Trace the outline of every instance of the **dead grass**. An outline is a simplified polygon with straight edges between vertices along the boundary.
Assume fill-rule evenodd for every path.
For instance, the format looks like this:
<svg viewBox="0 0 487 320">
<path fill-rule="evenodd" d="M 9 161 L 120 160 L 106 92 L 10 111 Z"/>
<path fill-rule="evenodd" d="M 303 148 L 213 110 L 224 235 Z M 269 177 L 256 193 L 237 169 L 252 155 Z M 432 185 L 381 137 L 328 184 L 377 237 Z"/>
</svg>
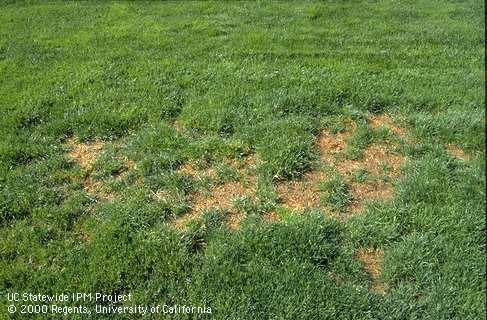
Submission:
<svg viewBox="0 0 487 320">
<path fill-rule="evenodd" d="M 380 175 L 384 173 L 384 168 L 388 167 L 390 171 L 387 174 L 392 177 L 396 177 L 399 175 L 401 166 L 405 160 L 404 156 L 392 152 L 387 146 L 380 144 L 373 144 L 364 149 L 362 159 L 358 160 L 340 159 L 335 159 L 333 163 L 336 169 L 343 175 L 349 175 L 356 170 L 362 168 L 374 175 Z"/>
<path fill-rule="evenodd" d="M 349 121 L 347 130 L 334 134 L 324 130 L 319 135 L 316 142 L 320 152 L 320 160 L 326 164 L 336 169 L 344 178 L 350 186 L 350 191 L 353 199 L 347 208 L 348 213 L 355 213 L 363 210 L 364 203 L 368 200 L 390 199 L 394 191 L 390 178 L 394 178 L 400 176 L 400 169 L 405 160 L 403 156 L 392 152 L 387 145 L 375 143 L 367 147 L 363 152 L 363 157 L 358 160 L 345 159 L 345 151 L 347 147 L 347 139 L 356 131 L 356 123 Z M 256 157 L 252 155 L 242 160 L 227 160 L 227 164 L 233 167 L 239 174 L 241 180 L 226 182 L 215 186 L 207 192 L 196 192 L 189 197 L 193 207 L 190 212 L 174 221 L 176 227 L 181 227 L 192 219 L 200 215 L 205 209 L 216 208 L 229 210 L 229 224 L 231 228 L 236 228 L 242 218 L 232 205 L 235 198 L 244 196 L 255 197 L 255 192 L 252 188 L 255 182 L 254 170 L 256 162 Z M 284 207 L 293 210 L 302 210 L 306 208 L 329 208 L 320 201 L 320 183 L 327 178 L 327 174 L 320 170 L 311 170 L 298 180 L 280 182 L 276 187 L 279 199 Z M 371 118 L 372 126 L 377 127 L 385 125 L 400 136 L 406 137 L 406 130 L 394 124 L 388 115 L 378 115 Z M 200 179 L 206 176 L 212 177 L 216 174 L 213 168 L 202 170 L 197 169 L 191 164 L 184 164 L 179 171 Z M 358 169 L 365 170 L 372 177 L 364 182 L 355 182 L 352 174 Z M 275 215 L 270 213 L 268 218 L 273 219 Z"/>
<path fill-rule="evenodd" d="M 380 275 L 383 262 L 384 253 L 382 249 L 366 248 L 361 248 L 356 253 L 356 257 L 362 264 L 364 269 L 369 275 L 372 281 L 370 288 L 370 290 L 377 293 L 384 294 L 387 290 L 387 285 L 380 280 Z"/>
<path fill-rule="evenodd" d="M 325 177 L 324 173 L 319 171 L 312 171 L 307 173 L 306 173 L 302 179 L 297 181 L 288 181 L 281 183 L 277 186 L 277 191 L 280 199 L 284 207 L 291 209 L 300 210 L 307 208 L 320 207 L 320 196 L 318 188 L 320 183 Z"/>
<path fill-rule="evenodd" d="M 246 196 L 253 196 L 253 190 L 247 188 L 240 182 L 230 181 L 216 186 L 207 193 L 205 192 L 198 192 L 191 195 L 190 200 L 192 204 L 190 212 L 174 220 L 174 226 L 178 229 L 182 229 L 192 220 L 200 216 L 204 210 L 215 208 L 217 208 L 229 211 L 228 220 L 228 224 L 231 229 L 236 229 L 245 216 L 244 214 L 234 209 L 233 202 L 236 198 Z"/>
<path fill-rule="evenodd" d="M 75 138 L 69 138 L 66 142 L 71 149 L 67 156 L 78 163 L 86 172 L 83 182 L 84 189 L 90 194 L 95 196 L 100 199 L 107 200 L 114 198 L 114 194 L 105 189 L 102 181 L 97 180 L 92 177 L 92 171 L 93 163 L 95 162 L 98 155 L 102 149 L 105 143 L 99 140 L 83 143 L 76 142 Z M 135 165 L 134 161 L 127 160 L 126 163 L 130 167 Z"/>
<path fill-rule="evenodd" d="M 314 170 L 307 173 L 299 180 L 281 182 L 277 187 L 278 194 L 283 206 L 289 209 L 300 210 L 307 208 L 320 207 L 320 202 L 319 184 L 327 177 L 322 171 Z M 320 133 L 317 140 L 317 145 L 320 151 L 320 156 L 321 160 L 327 163 L 335 163 L 337 156 L 343 153 L 346 147 L 346 138 L 350 136 L 354 130 L 355 126 L 353 124 L 351 130 L 333 134 L 325 130 Z"/>
<path fill-rule="evenodd" d="M 392 184 L 384 181 L 375 181 L 367 181 L 363 183 L 359 183 L 355 182 L 350 184 L 350 190 L 353 196 L 352 200 L 348 207 L 349 213 L 353 214 L 362 211 L 367 200 L 386 200 L 391 199 L 394 191 Z"/>
<path fill-rule="evenodd" d="M 78 162 L 80 166 L 86 169 L 91 169 L 92 165 L 101 149 L 103 148 L 104 142 L 100 141 L 96 141 L 84 143 L 79 143 L 73 138 L 67 139 L 67 144 L 72 150 L 68 153 L 68 157 Z"/>
<path fill-rule="evenodd" d="M 378 115 L 375 115 L 369 118 L 373 128 L 378 128 L 382 126 L 388 127 L 391 131 L 398 135 L 402 138 L 407 139 L 407 133 L 405 129 L 395 124 L 388 114 L 382 114 Z"/>
<path fill-rule="evenodd" d="M 355 125 L 350 123 L 350 129 L 336 134 L 323 130 L 317 138 L 317 145 L 320 151 L 320 160 L 334 168 L 349 182 L 353 200 L 347 208 L 349 212 L 354 213 L 362 211 L 364 204 L 367 200 L 388 199 L 392 197 L 394 191 L 391 181 L 378 178 L 382 177 L 393 178 L 400 176 L 400 169 L 405 160 L 404 156 L 394 153 L 385 145 L 376 143 L 369 146 L 364 150 L 362 159 L 356 160 L 346 159 L 344 154 L 347 146 L 346 139 L 352 135 L 355 130 Z M 299 210 L 311 207 L 324 207 L 320 204 L 319 183 L 327 178 L 325 173 L 316 170 L 307 173 L 301 180 L 280 183 L 277 187 L 278 193 L 284 207 Z M 405 135 L 405 130 L 393 124 L 389 117 L 385 116 L 376 116 L 373 121 L 376 125 L 386 123 L 398 134 Z M 352 173 L 359 169 L 366 170 L 374 179 L 361 183 L 353 182 Z"/>
<path fill-rule="evenodd" d="M 268 213 L 263 216 L 266 221 L 280 221 L 281 219 L 280 215 L 277 212 L 273 211 Z"/>
<path fill-rule="evenodd" d="M 470 160 L 470 156 L 467 154 L 466 154 L 464 150 L 458 146 L 454 144 L 449 144 L 447 145 L 446 146 L 446 150 L 453 156 L 463 161 L 468 161 Z"/>
<path fill-rule="evenodd" d="M 350 131 L 342 132 L 337 134 L 333 134 L 327 131 L 323 130 L 318 137 L 317 142 L 318 147 L 320 151 L 321 160 L 331 163 L 336 163 L 336 157 L 344 152 L 346 147 L 346 140 L 354 131 Z"/>
<path fill-rule="evenodd" d="M 227 218 L 228 225 L 230 229 L 237 229 L 240 223 L 246 216 L 234 208 L 234 199 L 247 196 L 255 199 L 255 192 L 253 188 L 252 189 L 255 178 L 251 173 L 250 168 L 255 165 L 255 157 L 251 156 L 246 158 L 243 162 L 238 162 L 232 159 L 226 162 L 236 169 L 242 178 L 241 181 L 230 181 L 215 185 L 207 192 L 202 191 L 196 192 L 190 195 L 191 209 L 188 213 L 175 219 L 173 223 L 176 228 L 183 229 L 188 222 L 200 216 L 204 210 L 215 208 L 226 210 L 230 213 Z M 198 170 L 191 164 L 184 164 L 178 171 L 200 179 L 206 176 L 212 177 L 216 175 L 214 168 L 210 168 L 203 170 Z"/>
<path fill-rule="evenodd" d="M 175 120 L 173 123 L 173 128 L 177 131 L 179 132 L 183 130 L 184 128 L 184 124 L 179 120 Z"/>
<path fill-rule="evenodd" d="M 230 229 L 233 230 L 237 230 L 240 226 L 241 222 L 245 219 L 246 215 L 244 213 L 240 212 L 233 212 L 229 214 L 227 218 L 227 223 Z"/>
</svg>

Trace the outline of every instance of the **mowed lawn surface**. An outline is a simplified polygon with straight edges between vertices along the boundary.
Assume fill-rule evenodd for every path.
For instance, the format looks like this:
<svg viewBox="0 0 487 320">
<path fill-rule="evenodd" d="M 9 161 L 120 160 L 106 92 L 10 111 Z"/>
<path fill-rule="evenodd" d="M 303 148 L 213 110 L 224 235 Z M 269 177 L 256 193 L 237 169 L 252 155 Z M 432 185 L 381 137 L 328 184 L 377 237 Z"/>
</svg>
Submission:
<svg viewBox="0 0 487 320">
<path fill-rule="evenodd" d="M 0 1 L 0 268 L 1 318 L 7 317 L 5 293 L 26 292 L 47 294 L 81 292 L 132 293 L 134 300 L 125 304 L 211 306 L 212 315 L 179 314 L 180 319 L 485 319 L 485 224 L 484 1 L 168 2 L 94 2 Z M 139 316 L 127 314 L 110 318 L 135 319 Z M 93 320 L 111 317 L 92 313 Z M 146 318 L 172 318 L 168 314 Z M 35 319 L 52 319 L 49 313 Z M 68 315 L 74 319 L 86 319 L 81 315 Z"/>
</svg>

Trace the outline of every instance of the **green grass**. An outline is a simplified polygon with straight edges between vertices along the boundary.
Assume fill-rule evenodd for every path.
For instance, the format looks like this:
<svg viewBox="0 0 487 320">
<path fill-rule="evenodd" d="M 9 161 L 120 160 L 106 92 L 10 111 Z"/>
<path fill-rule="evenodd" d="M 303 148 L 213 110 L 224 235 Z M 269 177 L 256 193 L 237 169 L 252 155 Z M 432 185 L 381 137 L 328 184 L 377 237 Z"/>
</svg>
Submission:
<svg viewBox="0 0 487 320">
<path fill-rule="evenodd" d="M 336 173 L 330 178 L 320 184 L 320 188 L 323 193 L 322 197 L 322 201 L 330 205 L 336 209 L 340 211 L 344 210 L 347 204 L 352 200 L 351 197 L 348 184 L 345 182 L 339 173 Z"/>
<path fill-rule="evenodd" d="M 211 306 L 214 319 L 485 319 L 485 144 L 484 5 L 482 1 L 440 1 L 156 2 L 80 2 L 0 1 L 0 286 L 0 318 L 22 319 L 21 314 L 7 315 L 6 292 L 29 292 L 46 294 L 80 292 L 133 293 L 135 303 L 144 305 L 179 304 Z M 315 140 L 322 127 L 336 133 L 345 130 L 347 119 L 353 119 L 359 126 L 348 142 L 347 158 L 359 160 L 365 147 L 379 139 L 395 143 L 407 160 L 391 201 L 372 201 L 362 213 L 340 223 L 317 209 L 294 214 L 281 208 L 275 186 L 291 179 L 300 179 L 317 165 L 319 157 Z M 237 205 L 248 215 L 238 230 L 229 230 L 225 222 L 226 211 L 208 210 L 182 231 L 171 226 L 171 219 L 189 211 L 188 195 L 204 190 L 212 183 L 178 171 L 186 162 L 217 169 L 219 181 L 239 179 L 235 171 L 221 164 L 229 158 L 239 161 L 250 155 L 256 156 L 257 199 L 237 199 Z M 103 140 L 105 144 L 90 173 L 116 195 L 113 201 L 102 201 L 83 188 L 86 170 L 67 157 L 66 137 L 75 137 L 80 141 Z M 380 279 L 390 287 L 384 295 L 369 290 L 372 281 L 353 253 L 362 247 L 383 248 L 385 255 Z M 384 112 L 407 130 L 412 142 L 401 141 L 386 129 L 371 130 L 366 118 Z M 328 181 L 328 202 L 343 209 L 349 196 L 343 180 Z M 470 155 L 468 162 L 454 157 L 444 147 L 453 143 Z M 282 217 L 279 221 L 267 221 L 263 215 L 276 210 Z M 356 172 L 356 181 L 367 180 L 366 172 Z M 160 190 L 168 196 L 161 201 L 153 196 Z M 137 165 L 129 168 L 124 159 L 132 159 Z M 51 315 L 37 315 L 35 319 L 51 319 Z M 180 315 L 182 319 L 198 318 L 190 315 Z M 97 314 L 94 319 L 110 318 Z"/>
</svg>

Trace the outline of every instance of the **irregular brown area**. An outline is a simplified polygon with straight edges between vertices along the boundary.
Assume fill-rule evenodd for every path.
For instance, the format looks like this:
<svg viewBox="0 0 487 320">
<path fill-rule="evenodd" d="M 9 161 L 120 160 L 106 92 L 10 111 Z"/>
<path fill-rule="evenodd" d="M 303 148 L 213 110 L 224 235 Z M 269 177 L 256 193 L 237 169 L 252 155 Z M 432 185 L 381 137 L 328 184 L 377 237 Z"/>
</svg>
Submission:
<svg viewBox="0 0 487 320">
<path fill-rule="evenodd" d="M 379 175 L 383 173 L 383 167 L 385 166 L 389 167 L 390 171 L 387 175 L 394 177 L 398 176 L 400 172 L 400 168 L 404 161 L 404 157 L 391 151 L 387 146 L 380 144 L 373 144 L 364 149 L 362 159 L 356 160 L 343 159 L 334 161 L 334 164 L 337 170 L 343 175 L 347 175 L 356 170 L 361 168 L 366 170 L 373 175 Z"/>
<path fill-rule="evenodd" d="M 108 200 L 114 197 L 114 193 L 105 190 L 103 182 L 93 178 L 92 171 L 93 163 L 95 162 L 98 155 L 102 149 L 105 143 L 99 140 L 82 143 L 76 142 L 75 138 L 69 138 L 66 142 L 71 149 L 67 156 L 78 163 L 86 172 L 83 182 L 84 189 L 90 194 L 96 196 L 101 199 Z M 125 167 L 129 169 L 135 167 L 135 162 L 129 159 L 124 159 Z"/>
<path fill-rule="evenodd" d="M 268 221 L 279 221 L 281 218 L 279 214 L 277 212 L 273 211 L 264 215 L 264 219 Z"/>
<path fill-rule="evenodd" d="M 356 160 L 346 159 L 347 138 L 353 135 L 356 129 L 356 124 L 351 121 L 347 122 L 348 129 L 334 134 L 324 130 L 317 137 L 316 144 L 320 151 L 320 160 L 325 164 L 333 168 L 341 175 L 350 188 L 352 201 L 347 208 L 349 212 L 354 213 L 362 210 L 364 204 L 367 200 L 391 198 L 394 190 L 390 179 L 399 176 L 401 166 L 405 160 L 403 156 L 392 152 L 388 146 L 376 143 L 369 146 L 363 151 L 363 158 Z M 233 207 L 233 200 L 238 197 L 246 196 L 255 197 L 255 192 L 250 186 L 254 185 L 255 176 L 253 170 L 256 163 L 256 156 L 249 156 L 240 161 L 227 159 L 227 163 L 237 171 L 240 177 L 240 181 L 232 181 L 217 185 L 206 192 L 197 192 L 191 195 L 189 199 L 193 206 L 189 213 L 175 220 L 175 226 L 182 225 L 201 214 L 205 209 L 214 208 L 230 210 L 229 222 L 234 228 L 241 216 L 233 215 L 237 211 Z M 326 207 L 326 204 L 321 203 L 320 190 L 320 184 L 330 176 L 322 170 L 316 169 L 306 173 L 299 180 L 285 181 L 278 183 L 276 189 L 280 201 L 285 208 L 296 210 L 302 210 L 308 208 Z M 214 177 L 216 172 L 213 168 L 202 170 L 196 168 L 191 164 L 184 164 L 179 171 L 197 178 L 208 177 Z M 389 126 L 393 131 L 402 136 L 406 134 L 405 130 L 394 124 L 388 115 L 377 115 L 370 120 L 375 127 L 383 125 Z M 366 171 L 369 178 L 363 182 L 354 181 L 353 174 L 358 169 Z"/>
<path fill-rule="evenodd" d="M 301 210 L 305 208 L 320 207 L 320 196 L 318 188 L 320 183 L 325 177 L 324 173 L 319 171 L 312 171 L 307 173 L 306 173 L 302 179 L 297 181 L 289 181 L 281 183 L 277 186 L 277 193 L 285 208 Z"/>
<path fill-rule="evenodd" d="M 235 230 L 239 228 L 241 223 L 245 218 L 246 216 L 244 213 L 240 212 L 230 213 L 227 219 L 227 223 L 229 227 L 231 230 Z"/>
<path fill-rule="evenodd" d="M 200 193 L 194 196 L 192 209 L 195 211 L 200 212 L 206 209 L 218 207 L 218 208 L 230 210 L 233 205 L 233 200 L 241 196 L 248 195 L 250 191 L 246 189 L 241 182 L 230 181 L 223 184 L 217 186 L 213 188 L 208 196 L 204 193 Z"/>
<path fill-rule="evenodd" d="M 348 207 L 349 211 L 353 213 L 359 212 L 363 210 L 364 205 L 366 200 L 376 200 L 380 199 L 385 200 L 390 199 L 392 196 L 394 191 L 392 185 L 383 181 L 367 181 L 363 183 L 354 182 L 350 184 L 350 190 L 353 196 L 352 200 Z"/>
<path fill-rule="evenodd" d="M 180 120 L 176 120 L 175 122 L 174 120 L 173 127 L 177 132 L 182 131 L 184 129 L 184 125 L 183 124 Z"/>
<path fill-rule="evenodd" d="M 363 158 L 356 160 L 346 159 L 345 152 L 347 145 L 346 139 L 355 132 L 355 125 L 351 122 L 349 130 L 333 134 L 323 129 L 317 138 L 317 145 L 320 151 L 320 160 L 337 170 L 349 184 L 352 197 L 348 210 L 353 213 L 361 211 L 366 200 L 375 199 L 389 199 L 393 193 L 392 183 L 387 178 L 393 178 L 399 176 L 401 166 L 404 162 L 404 156 L 394 153 L 385 145 L 376 143 L 369 146 L 363 151 Z M 284 207 L 291 209 L 302 209 L 310 207 L 321 207 L 319 187 L 320 182 L 327 178 L 323 172 L 315 170 L 305 174 L 301 180 L 280 183 L 277 187 L 279 197 Z M 395 132 L 405 136 L 405 130 L 395 125 L 388 115 L 374 117 L 372 121 L 377 125 L 387 124 Z M 373 179 L 363 182 L 354 182 L 352 178 L 353 172 L 360 169 L 367 172 Z"/>
<path fill-rule="evenodd" d="M 369 119 L 373 127 L 373 128 L 377 128 L 381 126 L 384 126 L 389 128 L 396 134 L 403 138 L 407 138 L 407 133 L 405 129 L 395 124 L 388 114 L 381 114 L 379 115 L 375 115 L 371 117 Z"/>
<path fill-rule="evenodd" d="M 364 150 L 363 158 L 359 160 L 346 160 L 336 164 L 336 167 L 341 174 L 345 176 L 350 176 L 352 172 L 359 169 L 363 169 L 372 175 L 373 179 L 361 183 L 355 182 L 350 182 L 350 189 L 352 196 L 352 201 L 348 208 L 351 213 L 361 212 L 364 205 L 367 200 L 377 200 L 379 199 L 386 200 L 391 198 L 394 191 L 392 183 L 389 179 L 385 180 L 382 178 L 395 178 L 399 176 L 401 166 L 406 159 L 401 155 L 396 154 L 390 151 L 386 146 L 378 144 L 373 144 Z M 386 165 L 388 171 L 383 170 Z"/>
<path fill-rule="evenodd" d="M 314 170 L 305 174 L 302 179 L 283 182 L 277 186 L 277 191 L 282 204 L 285 208 L 299 210 L 306 208 L 320 207 L 320 201 L 319 184 L 327 177 L 322 171 Z M 343 153 L 346 147 L 346 138 L 349 137 L 354 130 L 354 124 L 351 131 L 345 131 L 334 134 L 332 134 L 324 129 L 317 138 L 317 145 L 320 151 L 320 159 L 327 163 L 335 163 L 335 159 L 339 154 Z"/>
<path fill-rule="evenodd" d="M 90 194 L 95 195 L 99 198 L 105 200 L 109 200 L 114 198 L 115 194 L 106 190 L 105 191 L 104 185 L 102 181 L 96 180 L 90 175 L 89 175 L 85 177 L 84 186 L 85 190 Z"/>
<path fill-rule="evenodd" d="M 318 137 L 317 142 L 320 152 L 321 159 L 330 163 L 334 163 L 337 156 L 345 151 L 346 145 L 346 139 L 353 133 L 350 131 L 342 132 L 335 134 L 333 134 L 327 131 L 323 130 Z"/>
<path fill-rule="evenodd" d="M 101 150 L 104 144 L 102 141 L 96 141 L 84 143 L 77 143 L 74 138 L 67 139 L 67 144 L 73 149 L 66 155 L 70 158 L 78 162 L 80 166 L 86 169 L 91 169 L 93 163 L 100 150 Z"/>
<path fill-rule="evenodd" d="M 197 169 L 194 165 L 190 163 L 186 163 L 179 168 L 178 172 L 190 175 L 198 179 L 202 179 L 204 177 L 210 177 L 214 176 L 215 173 L 213 168 L 209 168 L 204 170 Z"/>
<path fill-rule="evenodd" d="M 242 163 L 234 161 L 228 161 L 229 164 L 242 175 L 244 175 L 243 181 L 230 181 L 215 185 L 211 189 L 206 192 L 202 191 L 194 193 L 190 195 L 191 209 L 188 213 L 174 220 L 174 226 L 179 229 L 183 228 L 190 221 L 200 216 L 203 211 L 208 209 L 215 208 L 223 209 L 229 211 L 228 219 L 228 224 L 231 229 L 238 228 L 240 221 L 244 219 L 245 215 L 234 208 L 234 200 L 238 198 L 247 196 L 254 198 L 255 192 L 252 188 L 254 177 L 249 175 L 248 168 L 252 166 L 255 161 L 255 157 L 250 157 Z M 191 175 L 199 179 L 205 176 L 213 177 L 216 171 L 212 168 L 204 170 L 199 170 L 190 164 L 186 164 L 180 167 L 179 172 Z"/>
<path fill-rule="evenodd" d="M 450 154 L 459 159 L 463 161 L 469 161 L 470 159 L 469 155 L 465 153 L 465 151 L 461 148 L 458 146 L 454 144 L 448 144 L 447 146 L 446 144 L 446 149 Z"/>
<path fill-rule="evenodd" d="M 362 248 L 356 252 L 356 257 L 362 264 L 364 269 L 369 275 L 372 281 L 370 288 L 371 291 L 378 293 L 384 294 L 387 289 L 387 285 L 380 281 L 380 275 L 383 262 L 384 253 L 382 249 L 366 248 Z"/>
</svg>

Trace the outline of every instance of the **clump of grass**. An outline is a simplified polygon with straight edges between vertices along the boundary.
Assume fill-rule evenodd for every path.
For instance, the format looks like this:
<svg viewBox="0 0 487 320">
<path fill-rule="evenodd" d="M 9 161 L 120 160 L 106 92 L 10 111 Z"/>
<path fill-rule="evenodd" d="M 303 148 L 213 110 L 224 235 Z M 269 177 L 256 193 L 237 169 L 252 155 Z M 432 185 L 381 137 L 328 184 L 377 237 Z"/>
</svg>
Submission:
<svg viewBox="0 0 487 320">
<path fill-rule="evenodd" d="M 278 201 L 278 195 L 273 184 L 272 179 L 260 178 L 257 182 L 255 188 L 255 196 L 252 197 L 246 196 L 239 197 L 236 199 L 234 204 L 236 209 L 244 212 L 249 215 L 262 215 L 271 211 L 275 209 L 277 205 Z"/>
<path fill-rule="evenodd" d="M 188 144 L 187 140 L 174 129 L 164 123 L 154 125 L 150 125 L 139 132 L 136 136 L 129 140 L 127 150 L 132 158 L 138 161 L 143 174 L 148 175 L 157 174 L 171 169 L 175 169 L 186 160 L 186 156 L 181 146 Z"/>
<path fill-rule="evenodd" d="M 329 115 L 331 116 L 324 117 L 320 119 L 320 124 L 321 126 L 329 131 L 334 134 L 345 131 L 348 128 L 347 123 L 347 117 L 343 115 Z"/>
<path fill-rule="evenodd" d="M 323 191 L 322 197 L 322 201 L 330 205 L 334 208 L 340 211 L 344 210 L 347 204 L 349 204 L 352 198 L 350 192 L 348 184 L 344 181 L 341 175 L 337 173 L 329 179 L 324 181 L 320 184 L 320 191 Z"/>
<path fill-rule="evenodd" d="M 353 179 L 357 182 L 362 183 L 368 180 L 369 178 L 369 172 L 364 168 L 359 168 L 353 172 Z"/>
<path fill-rule="evenodd" d="M 276 180 L 294 178 L 301 176 L 306 171 L 310 168 L 312 162 L 316 157 L 316 152 L 314 148 L 314 137 L 312 133 L 314 128 L 310 125 L 309 118 L 295 117 L 280 121 L 271 121 L 263 123 L 259 130 L 263 136 L 257 141 L 256 150 L 262 162 L 261 168 L 265 175 L 269 176 Z"/>
<path fill-rule="evenodd" d="M 345 151 L 347 158 L 355 160 L 362 158 L 363 154 L 363 150 L 373 142 L 374 136 L 373 131 L 371 127 L 365 124 L 359 124 L 356 130 L 353 135 L 347 138 L 347 147 Z"/>
<path fill-rule="evenodd" d="M 216 177 L 218 182 L 221 183 L 231 181 L 238 181 L 240 177 L 239 173 L 236 169 L 229 165 L 225 163 L 222 163 L 216 166 Z"/>
</svg>

